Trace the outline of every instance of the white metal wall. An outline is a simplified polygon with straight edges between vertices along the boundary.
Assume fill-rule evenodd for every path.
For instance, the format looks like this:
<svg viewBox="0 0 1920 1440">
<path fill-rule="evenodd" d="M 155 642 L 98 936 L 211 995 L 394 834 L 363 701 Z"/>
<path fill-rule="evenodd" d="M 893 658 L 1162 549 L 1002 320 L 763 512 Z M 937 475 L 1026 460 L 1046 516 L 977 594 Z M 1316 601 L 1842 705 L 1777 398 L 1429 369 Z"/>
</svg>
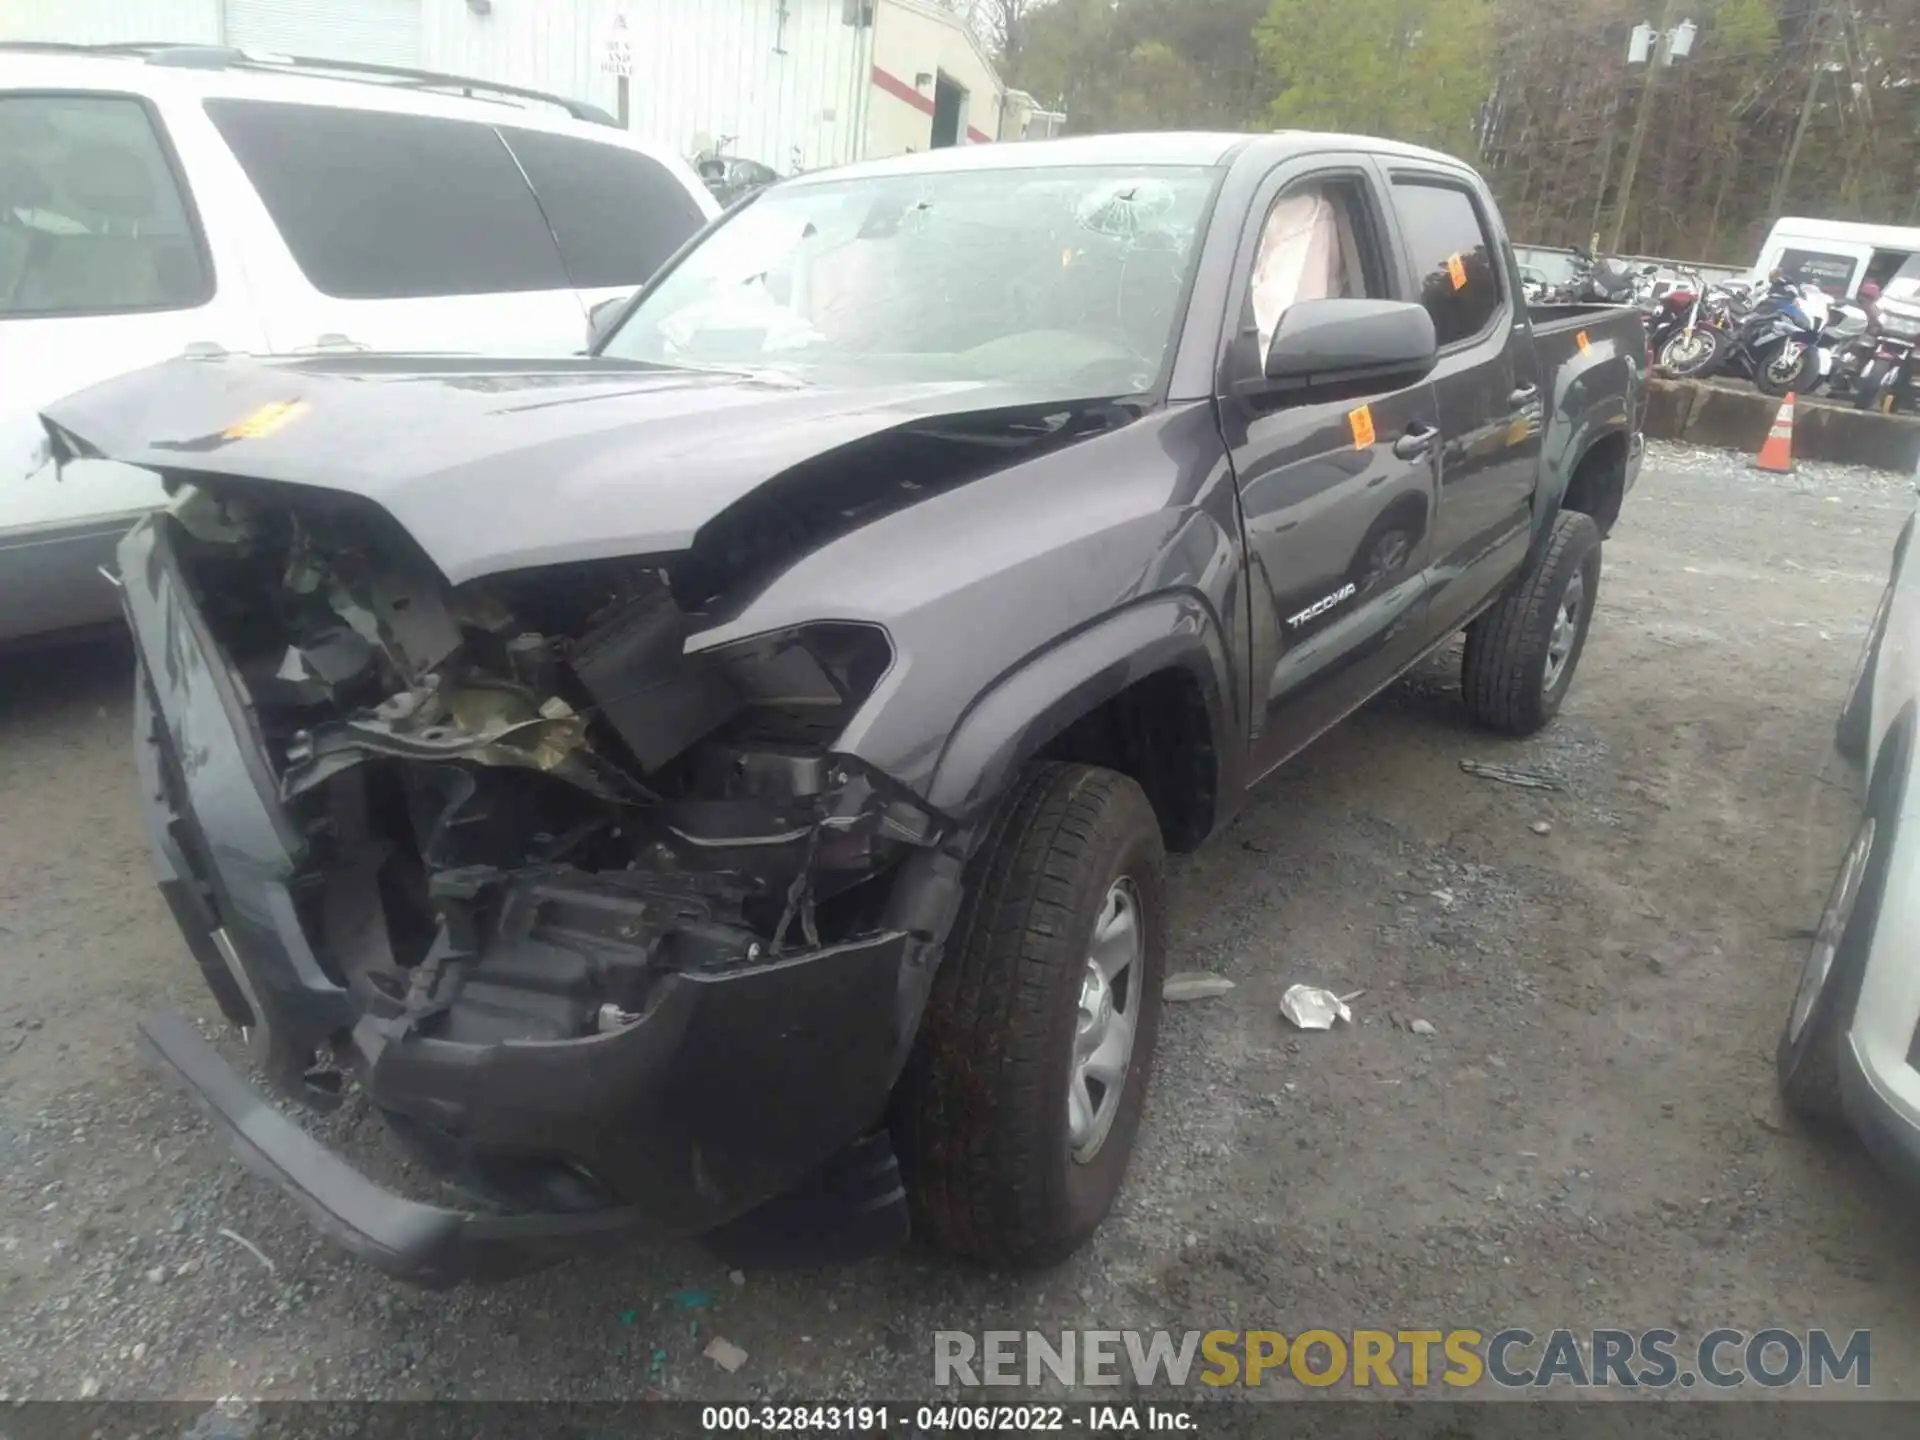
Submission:
<svg viewBox="0 0 1920 1440">
<path fill-rule="evenodd" d="M 149 40 L 199 44 L 222 44 L 221 0 L 0 0 L 0 40 L 33 40 L 96 44 Z"/>
<path fill-rule="evenodd" d="M 872 29 L 844 24 L 844 0 L 587 0 L 491 0 L 490 13 L 478 15 L 466 0 L 424 0 L 423 62 L 428 68 L 553 90 L 615 109 L 615 81 L 598 70 L 599 44 L 618 8 L 625 11 L 635 63 L 630 85 L 630 126 L 649 140 L 689 155 L 728 136 L 727 153 L 760 160 L 783 172 L 841 164 L 863 154 Z"/>
<path fill-rule="evenodd" d="M 314 0 L 224 0 L 225 43 L 254 51 L 412 67 L 421 65 L 421 0 L 353 0 L 349 3 L 318 3 Z"/>
</svg>

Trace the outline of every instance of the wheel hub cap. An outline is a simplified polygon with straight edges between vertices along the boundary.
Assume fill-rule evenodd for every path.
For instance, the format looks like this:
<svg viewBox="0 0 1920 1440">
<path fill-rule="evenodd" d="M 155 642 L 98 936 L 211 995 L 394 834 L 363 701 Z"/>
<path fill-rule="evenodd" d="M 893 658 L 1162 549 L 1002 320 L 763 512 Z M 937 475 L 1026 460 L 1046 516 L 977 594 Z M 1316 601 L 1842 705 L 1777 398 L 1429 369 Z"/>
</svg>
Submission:
<svg viewBox="0 0 1920 1440">
<path fill-rule="evenodd" d="M 1098 1153 L 1112 1126 L 1128 1076 L 1139 1014 L 1144 945 L 1138 897 L 1131 882 L 1123 877 L 1110 887 L 1092 935 L 1082 980 L 1067 1099 L 1069 1141 L 1074 1161 L 1085 1164 Z"/>
<path fill-rule="evenodd" d="M 1833 884 L 1808 953 L 1788 1022 L 1788 1038 L 1797 1041 L 1809 1021 L 1829 977 L 1838 947 L 1858 898 L 1872 851 L 1875 829 L 1873 817 L 1863 819 Z"/>
<path fill-rule="evenodd" d="M 1581 610 L 1584 600 L 1584 577 L 1577 572 L 1570 581 L 1558 605 L 1549 641 L 1543 687 L 1550 692 L 1558 683 L 1565 671 L 1579 633 Z"/>
</svg>

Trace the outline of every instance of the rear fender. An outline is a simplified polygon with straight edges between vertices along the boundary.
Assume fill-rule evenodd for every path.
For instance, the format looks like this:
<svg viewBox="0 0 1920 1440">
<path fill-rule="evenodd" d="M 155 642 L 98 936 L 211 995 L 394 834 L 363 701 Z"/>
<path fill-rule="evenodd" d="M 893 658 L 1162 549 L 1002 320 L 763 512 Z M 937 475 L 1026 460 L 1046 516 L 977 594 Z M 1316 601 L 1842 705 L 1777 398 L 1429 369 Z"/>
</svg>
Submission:
<svg viewBox="0 0 1920 1440">
<path fill-rule="evenodd" d="M 1223 772 L 1217 792 L 1225 799 L 1238 793 L 1238 746 L 1231 717 L 1231 668 L 1223 640 L 1207 606 L 1192 594 L 1169 594 L 1130 606 L 1066 637 L 1009 672 L 970 704 L 943 747 L 927 797 L 936 809 L 962 818 L 979 814 L 1002 792 L 1015 771 L 1073 723 L 1141 679 L 1168 669 L 1181 668 L 1198 682 Z"/>
</svg>

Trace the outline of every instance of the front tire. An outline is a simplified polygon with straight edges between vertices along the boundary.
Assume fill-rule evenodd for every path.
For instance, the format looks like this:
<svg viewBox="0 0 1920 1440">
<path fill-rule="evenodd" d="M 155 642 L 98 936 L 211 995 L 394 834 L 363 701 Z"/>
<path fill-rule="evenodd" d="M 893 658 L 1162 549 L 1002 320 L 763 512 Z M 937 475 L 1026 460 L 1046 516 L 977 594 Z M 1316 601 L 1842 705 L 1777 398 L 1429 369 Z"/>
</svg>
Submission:
<svg viewBox="0 0 1920 1440">
<path fill-rule="evenodd" d="M 1891 604 L 1893 585 L 1891 579 L 1883 591 L 1856 666 L 1844 706 L 1835 726 L 1835 747 L 1844 758 L 1857 764 L 1864 762 L 1870 738 L 1871 698 L 1879 651 L 1884 636 Z"/>
<path fill-rule="evenodd" d="M 1106 1216 L 1120 1188 L 1137 1133 L 1157 1035 L 1164 964 L 1164 847 L 1154 812 L 1137 783 L 1115 771 L 1049 762 L 1023 770 L 970 866 L 968 893 L 934 986 L 896 1101 L 895 1129 L 917 1230 L 943 1250 L 1010 1267 L 1037 1268 L 1062 1261 L 1085 1242 Z"/>
<path fill-rule="evenodd" d="M 1697 326 L 1690 336 L 1684 331 L 1677 332 L 1663 342 L 1656 359 L 1657 367 L 1665 374 L 1674 378 L 1697 378 L 1712 374 L 1720 365 L 1726 349 L 1726 339 L 1719 331 L 1707 326 Z"/>
<path fill-rule="evenodd" d="M 1791 393 L 1802 393 L 1816 373 L 1817 359 L 1814 346 L 1804 345 L 1794 359 L 1789 361 L 1784 357 L 1784 344 L 1777 350 L 1770 349 L 1768 356 L 1758 361 L 1755 378 L 1755 388 L 1765 395 L 1782 398 Z"/>
<path fill-rule="evenodd" d="M 1558 713 L 1584 648 L 1599 587 L 1601 568 L 1601 535 L 1591 516 L 1564 510 L 1556 516 L 1547 544 L 1501 600 L 1467 627 L 1462 674 L 1462 695 L 1469 713 L 1482 726 L 1517 738 L 1538 732 Z"/>
</svg>

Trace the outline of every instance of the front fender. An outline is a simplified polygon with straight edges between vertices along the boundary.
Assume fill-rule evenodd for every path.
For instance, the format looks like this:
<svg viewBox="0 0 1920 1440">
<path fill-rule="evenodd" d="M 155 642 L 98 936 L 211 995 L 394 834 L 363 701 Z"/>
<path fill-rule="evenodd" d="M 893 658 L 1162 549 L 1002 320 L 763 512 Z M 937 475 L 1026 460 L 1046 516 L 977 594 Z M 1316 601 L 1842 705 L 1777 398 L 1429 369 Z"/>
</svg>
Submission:
<svg viewBox="0 0 1920 1440">
<path fill-rule="evenodd" d="M 1149 598 L 1096 621 L 1026 660 L 967 707 L 942 749 L 928 793 L 929 802 L 943 812 L 964 817 L 979 812 L 999 794 L 1017 768 L 1073 723 L 1141 679 L 1168 669 L 1182 669 L 1197 682 L 1206 705 L 1215 751 L 1224 760 L 1238 752 L 1232 742 L 1231 667 L 1227 649 L 1208 607 L 1196 594 L 1180 593 Z M 1233 793 L 1230 783 L 1222 783 L 1221 794 Z"/>
</svg>

